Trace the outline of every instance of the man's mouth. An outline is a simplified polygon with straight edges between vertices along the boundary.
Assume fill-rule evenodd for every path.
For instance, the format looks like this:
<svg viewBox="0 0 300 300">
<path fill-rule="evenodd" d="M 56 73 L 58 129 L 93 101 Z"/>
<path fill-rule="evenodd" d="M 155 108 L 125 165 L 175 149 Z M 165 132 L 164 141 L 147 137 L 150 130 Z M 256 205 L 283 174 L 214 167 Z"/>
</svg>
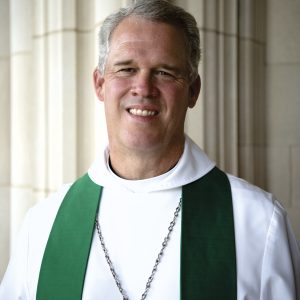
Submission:
<svg viewBox="0 0 300 300">
<path fill-rule="evenodd" d="M 128 110 L 130 114 L 137 116 L 141 116 L 146 117 L 153 116 L 157 114 L 157 111 L 152 110 L 140 109 L 132 108 Z"/>
</svg>

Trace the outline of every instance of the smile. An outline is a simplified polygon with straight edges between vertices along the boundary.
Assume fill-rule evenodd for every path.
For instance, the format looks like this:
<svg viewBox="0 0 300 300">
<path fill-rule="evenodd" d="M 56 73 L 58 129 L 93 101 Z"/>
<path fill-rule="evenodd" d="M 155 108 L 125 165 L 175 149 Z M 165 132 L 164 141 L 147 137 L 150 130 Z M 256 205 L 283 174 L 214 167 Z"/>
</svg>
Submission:
<svg viewBox="0 0 300 300">
<path fill-rule="evenodd" d="M 145 110 L 133 108 L 128 110 L 130 114 L 137 116 L 142 116 L 144 117 L 153 116 L 157 114 L 157 112 L 152 110 Z"/>
</svg>

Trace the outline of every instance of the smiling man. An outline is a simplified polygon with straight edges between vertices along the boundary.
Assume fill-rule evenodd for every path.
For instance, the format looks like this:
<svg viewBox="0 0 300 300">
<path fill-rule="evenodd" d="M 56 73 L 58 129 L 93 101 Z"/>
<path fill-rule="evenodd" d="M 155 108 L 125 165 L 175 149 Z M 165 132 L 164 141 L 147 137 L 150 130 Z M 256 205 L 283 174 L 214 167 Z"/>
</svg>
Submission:
<svg viewBox="0 0 300 300">
<path fill-rule="evenodd" d="M 182 9 L 162 0 L 141 0 L 107 17 L 101 28 L 99 65 L 94 72 L 94 83 L 97 97 L 104 103 L 109 142 L 87 173 L 72 185 L 67 185 L 28 212 L 15 250 L 0 289 L 0 299 L 77 300 L 116 299 L 191 300 L 234 299 L 289 300 L 300 299 L 300 256 L 299 249 L 284 209 L 271 195 L 233 176 L 223 173 L 215 165 L 184 132 L 184 125 L 187 109 L 195 106 L 200 90 L 200 78 L 197 71 L 200 57 L 198 28 L 194 18 Z"/>
<path fill-rule="evenodd" d="M 110 161 L 117 174 L 126 179 L 143 179 L 163 174 L 175 165 L 182 154 L 184 146 L 184 122 L 187 109 L 195 105 L 200 89 L 200 80 L 198 75 L 190 78 L 190 71 L 187 63 L 189 54 L 185 46 L 186 39 L 183 30 L 170 24 L 148 20 L 138 16 L 132 16 L 123 20 L 112 34 L 103 74 L 97 69 L 94 74 L 95 87 L 98 98 L 104 102 L 109 139 Z"/>
</svg>

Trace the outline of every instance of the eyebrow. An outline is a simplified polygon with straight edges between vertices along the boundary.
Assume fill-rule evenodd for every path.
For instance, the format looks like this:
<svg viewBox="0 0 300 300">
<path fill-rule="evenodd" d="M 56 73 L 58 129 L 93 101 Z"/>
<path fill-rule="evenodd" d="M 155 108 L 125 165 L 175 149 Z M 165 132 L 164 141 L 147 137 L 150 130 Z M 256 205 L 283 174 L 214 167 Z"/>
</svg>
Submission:
<svg viewBox="0 0 300 300">
<path fill-rule="evenodd" d="M 182 70 L 180 68 L 176 67 L 166 64 L 161 64 L 156 66 L 158 67 L 153 68 L 155 69 L 162 68 L 167 70 L 172 71 L 179 74 L 182 74 Z M 123 66 L 130 65 L 135 62 L 133 61 L 135 60 L 129 59 L 128 60 L 120 61 L 115 62 L 113 65 L 116 66 Z"/>
<path fill-rule="evenodd" d="M 129 65 L 133 63 L 133 60 L 129 59 L 131 60 L 118 61 L 112 65 L 117 66 Z"/>
<path fill-rule="evenodd" d="M 161 68 L 172 71 L 176 73 L 180 73 L 181 75 L 182 71 L 180 68 L 173 66 L 165 64 L 162 64 L 157 67 L 160 68 Z"/>
</svg>

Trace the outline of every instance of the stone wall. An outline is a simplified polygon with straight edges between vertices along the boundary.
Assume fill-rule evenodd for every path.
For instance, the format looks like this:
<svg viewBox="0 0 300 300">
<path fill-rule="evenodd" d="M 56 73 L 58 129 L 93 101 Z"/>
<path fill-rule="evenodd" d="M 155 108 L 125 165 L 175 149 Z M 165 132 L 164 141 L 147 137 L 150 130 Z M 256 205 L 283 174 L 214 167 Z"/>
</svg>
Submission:
<svg viewBox="0 0 300 300">
<path fill-rule="evenodd" d="M 266 103 L 266 160 L 265 164 L 266 174 L 266 188 L 274 193 L 281 201 L 287 209 L 299 241 L 300 241 L 300 126 L 300 36 L 299 32 L 300 20 L 300 0 L 268 0 L 267 21 L 266 78 L 267 78 L 266 87 L 267 92 Z"/>
</svg>

